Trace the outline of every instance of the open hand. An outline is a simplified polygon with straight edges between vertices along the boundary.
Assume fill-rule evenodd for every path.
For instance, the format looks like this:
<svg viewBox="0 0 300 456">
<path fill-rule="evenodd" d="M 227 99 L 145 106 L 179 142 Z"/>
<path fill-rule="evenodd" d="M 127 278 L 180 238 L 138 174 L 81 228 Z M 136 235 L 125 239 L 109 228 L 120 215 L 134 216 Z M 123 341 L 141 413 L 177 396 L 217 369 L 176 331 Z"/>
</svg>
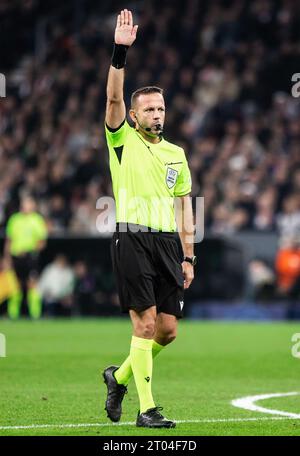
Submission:
<svg viewBox="0 0 300 456">
<path fill-rule="evenodd" d="M 124 9 L 119 14 L 117 19 L 117 23 L 115 31 L 115 43 L 128 46 L 132 45 L 136 38 L 137 31 L 138 25 L 133 26 L 133 20 L 131 11 Z"/>
</svg>

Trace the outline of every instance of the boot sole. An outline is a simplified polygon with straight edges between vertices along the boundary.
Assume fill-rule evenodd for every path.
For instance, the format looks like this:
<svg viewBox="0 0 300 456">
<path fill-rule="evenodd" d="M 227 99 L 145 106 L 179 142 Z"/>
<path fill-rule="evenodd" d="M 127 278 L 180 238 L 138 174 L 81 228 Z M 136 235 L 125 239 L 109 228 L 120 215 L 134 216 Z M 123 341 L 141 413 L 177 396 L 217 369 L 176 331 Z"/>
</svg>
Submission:
<svg viewBox="0 0 300 456">
<path fill-rule="evenodd" d="M 176 427 L 176 423 L 172 423 L 167 425 L 166 424 L 162 425 L 142 425 L 136 424 L 137 427 L 150 428 L 174 428 Z"/>
</svg>

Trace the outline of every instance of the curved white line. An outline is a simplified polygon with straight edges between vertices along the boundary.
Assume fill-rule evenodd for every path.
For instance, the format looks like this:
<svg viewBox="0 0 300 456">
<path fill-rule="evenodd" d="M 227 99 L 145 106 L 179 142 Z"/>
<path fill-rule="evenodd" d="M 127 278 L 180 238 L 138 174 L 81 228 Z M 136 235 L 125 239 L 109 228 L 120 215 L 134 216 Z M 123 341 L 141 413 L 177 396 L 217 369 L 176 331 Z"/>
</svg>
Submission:
<svg viewBox="0 0 300 456">
<path fill-rule="evenodd" d="M 236 407 L 257 412 L 266 413 L 274 415 L 278 415 L 293 418 L 300 418 L 300 414 L 298 414 L 277 410 L 270 409 L 259 406 L 254 403 L 261 400 L 263 400 L 278 397 L 284 397 L 288 396 L 299 395 L 299 392 L 290 392 L 288 393 L 278 393 L 250 396 L 239 398 L 232 401 L 231 400 L 231 404 Z"/>
<path fill-rule="evenodd" d="M 236 407 L 254 411 L 276 415 L 282 415 L 280 416 L 264 417 L 234 418 L 215 418 L 209 419 L 209 418 L 189 420 L 176 420 L 177 424 L 184 423 L 224 423 L 229 422 L 233 423 L 254 421 L 275 420 L 281 420 L 294 418 L 295 419 L 300 419 L 300 414 L 296 414 L 277 410 L 268 409 L 255 405 L 254 402 L 261 400 L 277 397 L 291 396 L 300 394 L 299 392 L 291 392 L 287 393 L 279 393 L 260 395 L 243 397 L 231 401 L 231 404 Z M 39 424 L 8 426 L 0 426 L 0 430 L 34 429 L 55 428 L 70 428 L 93 427 L 124 426 L 134 426 L 136 422 L 123 422 L 119 423 L 81 423 L 61 424 L 57 423 L 49 424 Z"/>
</svg>

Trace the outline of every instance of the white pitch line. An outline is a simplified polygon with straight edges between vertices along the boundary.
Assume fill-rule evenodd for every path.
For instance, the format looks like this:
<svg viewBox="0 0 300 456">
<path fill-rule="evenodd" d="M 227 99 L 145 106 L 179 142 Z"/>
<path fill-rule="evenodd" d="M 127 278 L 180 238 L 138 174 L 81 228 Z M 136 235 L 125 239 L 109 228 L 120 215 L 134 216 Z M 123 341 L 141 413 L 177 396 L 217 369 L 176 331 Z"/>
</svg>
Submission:
<svg viewBox="0 0 300 456">
<path fill-rule="evenodd" d="M 286 417 L 291 418 L 298 419 L 300 418 L 300 414 L 298 414 L 277 410 L 262 407 L 255 404 L 255 402 L 262 400 L 274 398 L 279 397 L 284 397 L 288 396 L 299 395 L 299 392 L 290 392 L 286 393 L 278 393 L 249 396 L 236 399 L 230 402 L 232 405 L 236 407 L 248 410 L 275 415 L 278 415 L 282 417 Z"/>
<path fill-rule="evenodd" d="M 62 424 L 34 424 L 30 425 L 8 426 L 0 426 L 0 430 L 9 430 L 28 429 L 63 428 L 71 428 L 94 427 L 114 427 L 129 426 L 133 426 L 137 423 L 135 422 L 108 423 L 84 423 Z M 177 424 L 192 423 L 227 423 L 259 421 L 279 420 L 292 419 L 300 419 L 300 415 L 293 417 L 285 417 L 281 416 L 271 417 L 259 417 L 243 418 L 205 419 L 183 420 L 175 420 Z"/>
</svg>

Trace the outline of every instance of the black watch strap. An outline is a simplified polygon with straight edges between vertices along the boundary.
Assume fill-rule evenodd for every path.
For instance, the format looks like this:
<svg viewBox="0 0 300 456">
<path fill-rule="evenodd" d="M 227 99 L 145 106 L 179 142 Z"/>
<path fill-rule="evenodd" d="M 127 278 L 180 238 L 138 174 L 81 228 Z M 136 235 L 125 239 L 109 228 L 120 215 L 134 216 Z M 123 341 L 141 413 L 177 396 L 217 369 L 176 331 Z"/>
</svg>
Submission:
<svg viewBox="0 0 300 456">
<path fill-rule="evenodd" d="M 195 264 L 196 266 L 197 261 L 197 257 L 195 256 L 190 257 L 186 256 L 184 257 L 184 261 L 188 262 L 194 266 Z"/>
</svg>

